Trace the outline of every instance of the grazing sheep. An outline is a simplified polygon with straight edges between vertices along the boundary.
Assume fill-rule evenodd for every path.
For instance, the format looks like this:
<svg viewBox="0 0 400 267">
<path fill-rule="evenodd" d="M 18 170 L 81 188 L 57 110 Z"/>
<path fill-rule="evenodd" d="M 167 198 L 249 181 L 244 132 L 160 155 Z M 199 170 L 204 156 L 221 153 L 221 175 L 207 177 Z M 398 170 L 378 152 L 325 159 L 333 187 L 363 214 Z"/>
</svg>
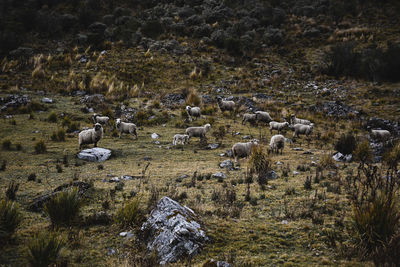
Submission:
<svg viewBox="0 0 400 267">
<path fill-rule="evenodd" d="M 312 133 L 314 125 L 313 124 L 309 125 L 300 124 L 296 124 L 292 126 L 289 127 L 294 131 L 293 137 L 297 137 L 301 134 L 305 134 L 307 137 Z"/>
<path fill-rule="evenodd" d="M 281 150 L 281 154 L 283 153 L 284 145 L 286 138 L 282 135 L 275 135 L 271 137 L 270 143 L 270 147 L 269 152 L 275 152 L 277 155 L 279 152 L 279 150 Z"/>
<path fill-rule="evenodd" d="M 189 136 L 189 140 L 192 137 L 200 137 L 200 139 L 204 138 L 205 137 L 207 132 L 211 129 L 211 125 L 209 124 L 205 124 L 204 126 L 198 127 L 190 127 L 186 129 L 185 134 Z"/>
<path fill-rule="evenodd" d="M 222 100 L 222 98 L 221 97 L 217 97 L 217 102 L 219 107 L 222 113 L 223 112 L 229 110 L 229 111 L 233 111 L 235 106 L 235 102 L 234 101 L 230 101 Z"/>
<path fill-rule="evenodd" d="M 275 121 L 271 121 L 269 124 L 270 128 L 270 133 L 272 133 L 272 130 L 277 130 L 279 134 L 285 127 L 289 127 L 289 123 L 288 122 L 284 122 L 280 123 Z"/>
<path fill-rule="evenodd" d="M 117 119 L 116 122 L 116 127 L 119 133 L 119 138 L 121 138 L 122 133 L 125 133 L 135 135 L 136 139 L 138 139 L 137 131 L 136 126 L 135 124 L 131 123 L 122 122 L 121 119 Z"/>
<path fill-rule="evenodd" d="M 195 117 L 196 119 L 200 117 L 201 116 L 201 112 L 199 107 L 194 107 L 186 106 L 186 111 L 190 120 L 191 121 L 192 121 L 192 117 Z"/>
<path fill-rule="evenodd" d="M 111 119 L 107 116 L 100 116 L 97 114 L 93 114 L 92 118 L 94 123 L 99 123 L 103 125 L 109 125 L 109 120 Z"/>
<path fill-rule="evenodd" d="M 289 119 L 291 125 L 300 124 L 306 125 L 310 125 L 312 123 L 309 120 L 296 118 L 297 117 L 293 114 L 291 114 L 290 119 L 290 121 Z"/>
<path fill-rule="evenodd" d="M 185 134 L 184 135 L 180 134 L 175 134 L 173 138 L 173 144 L 174 146 L 178 144 L 178 143 L 183 145 L 187 143 L 189 140 L 189 135 Z"/>
<path fill-rule="evenodd" d="M 391 133 L 387 130 L 371 130 L 370 135 L 371 138 L 382 141 L 388 140 L 391 136 Z"/>
<path fill-rule="evenodd" d="M 272 119 L 269 113 L 264 111 L 256 111 L 255 114 L 256 114 L 256 118 L 257 122 L 261 122 L 268 123 L 272 121 Z"/>
<path fill-rule="evenodd" d="M 254 114 L 245 113 L 243 116 L 242 124 L 245 124 L 247 121 L 251 123 L 252 124 L 256 123 L 257 121 L 256 116 L 258 115 Z"/>
<path fill-rule="evenodd" d="M 81 149 L 83 145 L 88 144 L 94 144 L 94 147 L 97 147 L 97 144 L 103 136 L 103 128 L 100 123 L 96 123 L 92 129 L 84 130 L 79 133 L 79 149 Z"/>
<path fill-rule="evenodd" d="M 245 143 L 237 143 L 232 146 L 232 153 L 236 163 L 237 163 L 239 158 L 247 157 L 251 154 L 251 150 L 253 147 L 258 145 L 258 140 L 254 139 L 249 142 Z"/>
</svg>

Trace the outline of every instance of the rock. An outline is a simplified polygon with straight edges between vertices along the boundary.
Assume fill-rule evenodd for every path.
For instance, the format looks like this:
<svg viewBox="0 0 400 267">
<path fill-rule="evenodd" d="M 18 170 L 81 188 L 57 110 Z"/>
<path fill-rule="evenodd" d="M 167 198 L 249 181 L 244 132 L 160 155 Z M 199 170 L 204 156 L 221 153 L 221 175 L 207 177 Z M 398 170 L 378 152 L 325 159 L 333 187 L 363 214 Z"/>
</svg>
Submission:
<svg viewBox="0 0 400 267">
<path fill-rule="evenodd" d="M 73 187 L 78 188 L 78 192 L 82 197 L 91 186 L 90 184 L 84 182 L 76 181 L 68 184 L 64 184 L 60 186 L 53 190 L 53 192 L 37 197 L 29 204 L 28 209 L 28 210 L 36 212 L 38 212 L 42 211 L 44 204 L 52 197 L 62 191 L 66 191 L 71 188 Z"/>
<path fill-rule="evenodd" d="M 152 139 L 158 139 L 160 136 L 156 133 L 154 133 L 151 135 Z"/>
<path fill-rule="evenodd" d="M 109 182 L 111 183 L 115 182 L 116 183 L 120 182 L 120 181 L 119 177 L 114 177 L 110 179 Z"/>
<path fill-rule="evenodd" d="M 185 103 L 185 99 L 182 94 L 176 93 L 171 93 L 166 95 L 161 99 L 161 101 L 164 106 L 170 107 L 178 105 L 182 105 Z"/>
<path fill-rule="evenodd" d="M 336 161 L 343 162 L 350 162 L 352 158 L 352 154 L 346 155 L 341 154 L 343 153 L 338 152 L 333 155 L 333 159 Z"/>
<path fill-rule="evenodd" d="M 232 267 L 235 266 L 225 261 L 217 261 L 213 259 L 209 260 L 202 265 L 204 267 Z"/>
<path fill-rule="evenodd" d="M 267 178 L 270 179 L 276 179 L 278 178 L 278 174 L 274 171 L 272 170 L 267 173 Z"/>
<path fill-rule="evenodd" d="M 216 149 L 220 146 L 219 145 L 218 143 L 212 143 L 214 144 L 209 144 L 207 147 L 207 149 L 212 149 L 210 150 L 215 149 Z"/>
<path fill-rule="evenodd" d="M 241 138 L 247 140 L 252 138 L 251 137 L 251 136 L 246 135 Z"/>
<path fill-rule="evenodd" d="M 53 100 L 49 98 L 45 97 L 43 99 L 42 97 L 42 102 L 45 103 L 53 103 Z"/>
<path fill-rule="evenodd" d="M 300 147 L 296 147 L 292 149 L 295 151 L 302 151 L 304 150 Z"/>
<path fill-rule="evenodd" d="M 350 115 L 348 114 L 353 114 L 357 115 L 359 112 L 355 110 L 349 106 L 339 101 L 329 101 L 318 105 L 315 107 L 310 107 L 310 111 L 311 109 L 315 109 L 317 111 L 322 112 L 327 115 L 331 117 L 339 117 L 346 118 Z"/>
<path fill-rule="evenodd" d="M 230 149 L 226 150 L 226 152 L 224 154 L 224 156 L 228 157 L 232 157 L 233 155 L 233 153 L 231 149 Z"/>
<path fill-rule="evenodd" d="M 286 220 L 282 220 L 282 222 L 281 223 L 285 225 L 289 224 L 288 223 L 288 221 Z"/>
<path fill-rule="evenodd" d="M 146 156 L 142 159 L 145 161 L 150 161 L 153 159 L 150 157 Z"/>
<path fill-rule="evenodd" d="M 263 37 L 264 41 L 268 44 L 281 44 L 283 41 L 283 34 L 281 30 L 277 28 L 268 28 L 266 32 Z"/>
<path fill-rule="evenodd" d="M 153 144 L 160 145 L 160 141 L 156 141 L 158 140 L 152 142 L 155 143 Z"/>
<path fill-rule="evenodd" d="M 320 34 L 320 30 L 316 28 L 312 27 L 312 28 L 305 29 L 303 32 L 303 36 L 307 38 L 311 38 L 318 37 Z"/>
<path fill-rule="evenodd" d="M 293 171 L 293 173 L 292 171 L 293 175 L 298 175 L 300 173 L 297 171 Z"/>
<path fill-rule="evenodd" d="M 234 162 L 233 164 L 232 160 L 226 160 L 222 162 L 219 165 L 220 168 L 225 168 L 229 170 L 232 170 L 234 167 Z"/>
<path fill-rule="evenodd" d="M 302 154 L 307 154 L 305 155 L 310 154 L 312 155 L 314 153 L 312 152 L 308 150 L 308 151 L 303 152 Z"/>
<path fill-rule="evenodd" d="M 110 158 L 111 154 L 111 150 L 109 150 L 104 148 L 94 147 L 94 148 L 82 150 L 82 151 L 78 153 L 77 157 L 80 159 L 89 161 L 94 162 L 102 162 Z"/>
<path fill-rule="evenodd" d="M 220 178 L 225 179 L 226 178 L 226 174 L 222 172 L 219 172 L 215 173 L 211 176 L 215 178 Z"/>
<path fill-rule="evenodd" d="M 279 161 L 275 163 L 277 164 L 275 165 L 283 165 L 283 163 Z"/>
<path fill-rule="evenodd" d="M 121 178 L 121 180 L 125 180 L 125 181 L 129 180 L 133 180 L 135 178 L 133 176 L 127 175 L 123 175 L 119 178 Z"/>
<path fill-rule="evenodd" d="M 80 102 L 85 104 L 89 107 L 95 107 L 95 106 L 103 104 L 105 101 L 105 99 L 104 95 L 100 94 L 95 94 L 91 95 L 87 95 L 82 98 L 81 98 Z"/>
<path fill-rule="evenodd" d="M 107 252 L 107 256 L 110 256 L 115 254 L 116 252 L 114 249 L 110 248 L 109 248 Z"/>
<path fill-rule="evenodd" d="M 147 240 L 145 240 L 148 250 L 151 251 L 156 250 L 159 260 L 159 264 L 163 265 L 171 262 L 175 262 L 183 257 L 192 257 L 199 253 L 204 244 L 208 239 L 202 227 L 197 221 L 197 215 L 190 209 L 181 205 L 168 197 L 163 197 L 157 204 L 157 205 L 151 212 L 147 220 L 142 225 L 141 230 Z"/>
<path fill-rule="evenodd" d="M 24 106 L 30 103 L 31 101 L 28 95 L 8 95 L 8 96 L 0 98 L 0 104 L 2 104 L 1 111 L 5 111 L 10 108 L 14 108 L 13 109 L 17 108 L 21 106 Z"/>
</svg>

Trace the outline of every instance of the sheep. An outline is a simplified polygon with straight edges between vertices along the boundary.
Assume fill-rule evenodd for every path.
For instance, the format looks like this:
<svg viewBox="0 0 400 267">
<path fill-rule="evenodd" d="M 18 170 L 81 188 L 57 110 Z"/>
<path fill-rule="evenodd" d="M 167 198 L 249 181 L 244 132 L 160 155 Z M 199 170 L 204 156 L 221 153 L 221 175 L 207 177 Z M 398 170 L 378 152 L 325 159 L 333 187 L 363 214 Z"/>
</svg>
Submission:
<svg viewBox="0 0 400 267">
<path fill-rule="evenodd" d="M 201 117 L 201 112 L 199 107 L 194 107 L 186 106 L 186 111 L 190 120 L 191 121 L 192 121 L 192 117 L 195 117 L 196 119 L 200 117 Z"/>
<path fill-rule="evenodd" d="M 281 150 L 281 154 L 283 153 L 284 145 L 286 138 L 282 135 L 278 134 L 280 135 L 275 135 L 271 137 L 270 144 L 270 148 L 268 152 L 275 152 L 277 155 L 279 152 L 279 150 Z"/>
<path fill-rule="evenodd" d="M 371 130 L 370 135 L 371 138 L 378 140 L 384 141 L 389 139 L 391 135 L 391 133 L 387 130 Z"/>
<path fill-rule="evenodd" d="M 217 102 L 219 107 L 222 113 L 223 112 L 229 110 L 229 111 L 233 111 L 235 106 L 235 102 L 234 101 L 230 101 L 222 100 L 222 98 L 221 97 L 217 97 Z"/>
<path fill-rule="evenodd" d="M 103 136 L 103 128 L 100 123 L 96 123 L 94 126 L 94 128 L 81 131 L 79 134 L 79 149 L 81 149 L 83 145 L 88 144 L 94 144 L 94 147 L 97 147 L 97 144 Z"/>
<path fill-rule="evenodd" d="M 251 153 L 251 151 L 253 147 L 258 145 L 258 140 L 254 139 L 249 142 L 245 143 L 237 143 L 232 146 L 232 154 L 235 159 L 235 163 L 237 163 L 239 158 L 248 157 Z"/>
<path fill-rule="evenodd" d="M 178 144 L 179 143 L 183 145 L 189 141 L 189 135 L 185 134 L 181 135 L 183 134 L 175 134 L 173 138 L 173 144 L 174 146 Z"/>
<path fill-rule="evenodd" d="M 135 135 L 136 139 L 138 139 L 137 130 L 137 129 L 136 125 L 132 123 L 122 122 L 120 118 L 119 117 L 116 121 L 116 127 L 119 133 L 119 138 L 121 138 L 122 133 L 125 133 Z"/>
<path fill-rule="evenodd" d="M 256 118 L 257 122 L 263 122 L 268 123 L 272 121 L 272 119 L 269 113 L 264 111 L 256 111 L 255 114 L 256 114 Z"/>
<path fill-rule="evenodd" d="M 245 113 L 243 116 L 242 124 L 244 124 L 248 121 L 249 122 L 252 124 L 256 123 L 257 120 L 256 117 L 258 115 L 254 114 Z"/>
<path fill-rule="evenodd" d="M 293 114 L 291 114 L 290 119 L 290 124 L 293 125 L 298 124 L 309 125 L 312 123 L 308 120 L 303 119 L 295 118 L 297 117 Z"/>
<path fill-rule="evenodd" d="M 307 137 L 312 133 L 314 125 L 315 124 L 308 125 L 300 124 L 296 124 L 292 126 L 289 127 L 294 131 L 293 137 L 298 137 L 300 133 L 301 134 L 305 134 Z"/>
<path fill-rule="evenodd" d="M 270 132 L 272 135 L 272 130 L 277 130 L 279 134 L 285 127 L 289 127 L 289 123 L 288 122 L 284 122 L 280 123 L 275 121 L 271 121 L 269 124 L 270 128 Z"/>
<path fill-rule="evenodd" d="M 109 125 L 109 120 L 111 119 L 107 116 L 100 116 L 97 114 L 93 114 L 92 118 L 94 123 L 99 123 L 103 125 Z"/>
<path fill-rule="evenodd" d="M 186 129 L 185 134 L 189 136 L 189 141 L 191 137 L 200 137 L 200 139 L 204 138 L 205 137 L 207 132 L 211 129 L 211 125 L 209 124 L 205 124 L 204 126 L 198 127 L 190 127 Z"/>
</svg>

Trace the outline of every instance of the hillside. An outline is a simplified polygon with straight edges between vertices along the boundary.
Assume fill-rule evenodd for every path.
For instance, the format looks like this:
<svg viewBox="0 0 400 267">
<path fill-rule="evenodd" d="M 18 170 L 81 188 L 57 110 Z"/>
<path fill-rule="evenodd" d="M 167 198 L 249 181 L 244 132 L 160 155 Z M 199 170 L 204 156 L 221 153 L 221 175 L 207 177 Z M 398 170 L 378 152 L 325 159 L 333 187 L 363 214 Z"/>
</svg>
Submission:
<svg viewBox="0 0 400 267">
<path fill-rule="evenodd" d="M 195 229 L 175 233 L 187 247 L 200 245 L 193 255 L 182 254 L 168 266 L 218 266 L 209 260 L 225 261 L 235 266 L 309 266 L 330 265 L 350 266 L 397 265 L 400 220 L 398 202 L 400 147 L 400 27 L 398 1 L 344 1 L 332 0 L 282 1 L 200 0 L 124 1 L 5 0 L 0 3 L 0 98 L 1 118 L 0 183 L 1 187 L 0 224 L 0 265 L 11 266 L 122 266 L 154 266 L 164 259 L 162 252 L 148 249 L 151 234 L 141 226 L 154 215 L 157 204 L 168 203 L 166 196 L 191 209 L 196 215 L 182 208 L 165 219 L 185 217 L 188 225 L 196 225 Z M 277 131 L 270 131 L 269 123 L 242 123 L 243 114 L 266 110 L 275 122 L 290 121 L 291 114 L 314 123 L 311 135 L 294 136 L 293 126 L 284 128 L 282 134 L 287 137 L 282 154 L 270 153 L 270 139 Z M 112 156 L 104 162 L 91 162 L 79 159 L 79 131 L 93 127 L 93 113 L 110 117 L 98 146 L 111 150 Z M 188 127 L 207 125 L 212 127 L 204 139 L 193 137 L 188 144 L 173 146 L 174 134 L 183 134 Z M 231 147 L 238 142 L 248 142 L 255 138 L 259 144 L 251 156 L 231 165 Z M 41 265 L 32 250 L 41 246 L 40 239 L 54 242 L 55 257 L 44 253 Z M 125 132 L 120 139 L 115 124 L 118 118 L 137 125 L 138 139 Z M 76 204 L 49 206 L 64 191 L 76 195 Z M 236 105 L 233 111 L 220 111 L 216 97 L 234 101 Z M 201 118 L 191 121 L 184 109 L 188 105 L 201 107 Z M 353 156 L 348 162 L 333 160 L 336 151 Z M 387 130 L 391 136 L 373 136 L 371 129 Z M 190 240 L 199 229 L 204 230 L 205 240 Z M 180 242 L 170 237 L 168 249 Z M 80 205 L 80 211 L 74 217 L 73 209 Z M 57 252 L 57 239 L 63 248 Z"/>
</svg>

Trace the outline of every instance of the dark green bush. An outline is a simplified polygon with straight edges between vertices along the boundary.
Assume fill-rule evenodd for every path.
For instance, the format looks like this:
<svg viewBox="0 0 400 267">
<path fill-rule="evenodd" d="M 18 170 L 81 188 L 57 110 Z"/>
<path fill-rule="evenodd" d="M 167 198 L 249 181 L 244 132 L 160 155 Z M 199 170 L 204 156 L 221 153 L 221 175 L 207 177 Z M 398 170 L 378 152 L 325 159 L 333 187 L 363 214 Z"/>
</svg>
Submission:
<svg viewBox="0 0 400 267">
<path fill-rule="evenodd" d="M 51 140 L 54 141 L 65 141 L 65 133 L 64 129 L 60 128 L 56 131 L 58 132 L 54 131 L 51 137 Z"/>
<path fill-rule="evenodd" d="M 159 20 L 149 20 L 151 21 L 146 21 L 143 25 L 141 30 L 144 35 L 148 37 L 150 37 L 154 39 L 158 37 L 162 32 L 163 34 L 163 27 Z"/>
<path fill-rule="evenodd" d="M 144 213 L 142 209 L 140 207 L 140 202 L 139 198 L 135 198 L 124 204 L 125 205 L 120 208 L 119 208 L 116 214 L 114 219 L 115 223 L 116 223 L 122 227 L 130 227 L 139 226 L 143 220 L 144 218 Z"/>
<path fill-rule="evenodd" d="M 45 142 L 42 140 L 38 141 L 37 141 L 34 146 L 35 152 L 38 154 L 45 153 L 47 152 L 47 148 Z"/>
<path fill-rule="evenodd" d="M 79 213 L 83 203 L 82 199 L 81 199 L 77 188 L 73 188 L 73 189 L 59 193 L 54 196 L 45 204 L 44 209 L 45 212 L 50 218 L 53 226 L 70 226 Z"/>
<path fill-rule="evenodd" d="M 11 150 L 11 146 L 12 144 L 10 140 L 8 139 L 4 140 L 3 139 L 2 146 L 3 150 Z"/>
<path fill-rule="evenodd" d="M 345 155 L 352 154 L 352 153 L 356 148 L 357 146 L 357 142 L 355 137 L 351 134 L 345 134 L 347 135 L 342 134 L 338 140 L 335 145 L 335 149 L 341 153 Z"/>
<path fill-rule="evenodd" d="M 15 200 L 17 191 L 18 191 L 19 187 L 19 183 L 15 183 L 14 181 L 11 181 L 8 186 L 6 190 L 6 196 L 8 200 Z"/>
<path fill-rule="evenodd" d="M 21 214 L 18 208 L 15 203 L 9 200 L 3 199 L 0 202 L 0 242 L 10 237 L 14 233 L 16 229 L 19 225 L 22 219 Z"/>
<path fill-rule="evenodd" d="M 51 112 L 49 115 L 47 120 L 50 122 L 56 123 L 58 119 L 57 116 L 58 115 L 54 112 Z"/>
<path fill-rule="evenodd" d="M 66 244 L 62 238 L 58 237 L 56 233 L 49 232 L 45 232 L 41 231 L 40 233 L 34 235 L 27 247 L 27 253 L 26 258 L 31 267 L 45 267 L 56 264 L 59 257 L 62 249 Z"/>
</svg>

